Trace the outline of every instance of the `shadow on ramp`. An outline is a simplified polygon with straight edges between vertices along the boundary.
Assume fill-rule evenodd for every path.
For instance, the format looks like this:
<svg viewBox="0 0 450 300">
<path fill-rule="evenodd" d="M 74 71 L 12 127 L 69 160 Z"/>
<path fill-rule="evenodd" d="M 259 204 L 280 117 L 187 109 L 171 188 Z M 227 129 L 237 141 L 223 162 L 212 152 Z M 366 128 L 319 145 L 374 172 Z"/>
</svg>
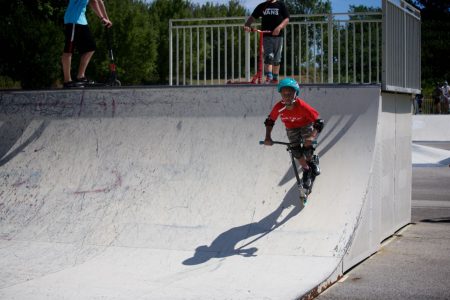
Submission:
<svg viewBox="0 0 450 300">
<path fill-rule="evenodd" d="M 25 149 L 27 146 L 40 137 L 47 127 L 50 121 L 43 121 L 30 137 L 18 146 L 10 153 L 6 155 L 10 150 L 17 142 L 23 134 L 27 127 L 30 125 L 31 121 L 18 118 L 12 121 L 8 121 L 3 124 L 0 128 L 0 136 L 2 137 L 2 141 L 0 144 L 0 166 L 4 165 Z"/>
<path fill-rule="evenodd" d="M 194 256 L 183 261 L 183 265 L 196 265 L 204 263 L 213 258 L 224 258 L 229 256 L 238 255 L 246 257 L 253 257 L 259 248 L 253 247 L 247 247 L 253 244 L 258 240 L 270 233 L 285 223 L 290 219 L 300 213 L 303 207 L 298 197 L 298 191 L 295 184 L 288 192 L 280 205 L 270 214 L 259 221 L 232 228 L 218 235 L 212 242 L 210 246 L 204 245 L 197 247 L 195 250 Z M 254 237 L 253 239 L 247 242 L 243 246 L 236 247 L 239 242 L 249 239 L 249 238 Z M 283 211 L 291 209 L 286 216 L 282 217 Z M 280 216 L 283 219 L 279 220 Z"/>
</svg>

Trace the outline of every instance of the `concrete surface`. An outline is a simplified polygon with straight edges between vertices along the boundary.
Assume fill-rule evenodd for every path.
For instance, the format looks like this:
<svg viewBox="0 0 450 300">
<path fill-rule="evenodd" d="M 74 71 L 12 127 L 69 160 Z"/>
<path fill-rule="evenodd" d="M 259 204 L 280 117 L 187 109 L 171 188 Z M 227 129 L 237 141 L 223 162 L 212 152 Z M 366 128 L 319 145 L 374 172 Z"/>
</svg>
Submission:
<svg viewBox="0 0 450 300">
<path fill-rule="evenodd" d="M 450 163 L 450 151 L 433 147 L 413 143 L 412 148 L 412 159 L 413 167 L 449 167 Z"/>
<path fill-rule="evenodd" d="M 322 174 L 318 177 L 307 207 L 300 205 L 288 154 L 283 147 L 262 147 L 257 143 L 264 135 L 263 121 L 278 97 L 273 87 L 242 87 L 124 89 L 18 93 L 2 93 L 0 107 L 0 270 L 0 299 L 296 299 L 340 275 L 344 270 L 378 250 L 379 240 L 411 217 L 403 202 L 396 202 L 396 192 L 408 198 L 410 172 L 401 168 L 410 161 L 410 156 L 400 154 L 408 151 L 409 131 L 401 128 L 409 123 L 408 108 L 394 95 L 380 106 L 380 88 L 376 86 L 358 87 L 305 87 L 302 96 L 319 111 L 328 124 L 319 139 Z M 377 167 L 383 153 L 398 153 L 397 157 L 386 157 L 390 162 L 383 171 Z M 285 133 L 279 121 L 273 132 L 274 139 L 285 140 Z M 380 202 L 382 183 L 389 187 Z M 392 152 L 391 145 L 404 145 Z M 393 135 L 383 140 L 382 132 Z M 376 226 L 389 224 L 382 230 Z M 383 131 L 380 124 L 389 130 Z"/>
<path fill-rule="evenodd" d="M 317 298 L 322 300 L 331 299 L 450 299 L 450 201 L 450 168 L 415 167 L 413 171 L 412 194 L 412 223 L 401 230 L 384 242 L 383 247 L 375 254 L 348 272 L 341 281 L 333 285 Z M 427 146 L 439 149 L 450 150 L 450 142 L 438 143 L 426 142 Z"/>
<path fill-rule="evenodd" d="M 450 131 L 447 124 L 450 124 L 450 115 L 413 115 L 412 120 L 413 131 L 412 140 L 414 142 L 425 141 L 444 142 L 448 142 L 450 139 Z"/>
</svg>

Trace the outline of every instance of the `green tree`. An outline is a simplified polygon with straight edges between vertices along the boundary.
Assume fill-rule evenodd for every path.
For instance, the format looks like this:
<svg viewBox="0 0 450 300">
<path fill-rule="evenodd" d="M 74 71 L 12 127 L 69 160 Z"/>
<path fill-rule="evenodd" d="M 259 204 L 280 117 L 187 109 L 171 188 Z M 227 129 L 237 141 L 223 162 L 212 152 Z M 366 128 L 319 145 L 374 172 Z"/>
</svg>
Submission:
<svg viewBox="0 0 450 300">
<path fill-rule="evenodd" d="M 331 13 L 331 0 L 304 0 L 300 1 L 296 0 L 284 0 L 284 4 L 285 3 L 288 10 L 291 15 L 296 14 L 303 14 L 307 15 L 316 14 L 324 14 Z"/>
<path fill-rule="evenodd" d="M 321 22 L 322 24 L 317 23 L 306 26 L 301 25 L 301 40 L 309 43 L 301 46 L 302 53 L 300 58 L 296 44 L 293 48 L 292 33 L 296 36 L 300 34 L 298 26 L 288 26 L 286 29 L 286 39 L 287 49 L 286 54 L 281 58 L 290 62 L 290 57 L 294 54 L 296 62 L 293 65 L 288 63 L 286 66 L 287 70 L 284 70 L 284 62 L 281 63 L 281 73 L 294 74 L 301 72 L 300 77 L 302 82 L 316 82 L 321 81 L 321 77 L 322 73 L 320 67 L 325 67 L 321 64 L 327 49 L 327 40 L 328 38 L 326 25 L 327 23 L 327 15 L 332 12 L 330 0 L 306 0 L 302 1 L 294 0 L 285 0 L 284 2 L 290 14 L 290 23 L 307 21 L 310 22 Z M 299 68 L 300 61 L 303 67 Z M 307 46 L 308 51 L 305 50 L 305 46 Z"/>
<path fill-rule="evenodd" d="M 431 89 L 436 82 L 450 81 L 450 61 L 449 56 L 450 34 L 450 1 L 446 0 L 410 0 L 409 2 L 419 8 L 421 12 L 421 17 L 422 25 L 421 29 L 422 39 L 421 43 L 422 63 L 422 86 L 426 89 Z"/>
<path fill-rule="evenodd" d="M 90 23 L 90 27 L 97 41 L 97 50 L 92 59 L 89 69 L 89 73 L 100 80 L 104 80 L 108 73 L 108 67 L 109 61 L 107 43 L 106 30 L 109 30 L 119 79 L 126 85 L 147 84 L 157 81 L 158 76 L 157 63 L 157 56 L 158 38 L 159 32 L 157 27 L 153 26 L 154 21 L 151 17 L 148 4 L 138 0 L 108 0 L 105 4 L 109 17 L 113 23 L 112 29 L 105 29 L 103 25 L 97 21 L 93 11 L 91 9 L 88 15 L 89 19 L 94 21 Z"/>
<path fill-rule="evenodd" d="M 348 67 L 350 74 L 349 82 L 356 80 L 356 82 L 376 82 L 381 81 L 381 59 L 382 55 L 381 51 L 382 27 L 380 23 L 363 23 L 363 21 L 374 20 L 381 20 L 381 15 L 363 14 L 364 13 L 381 13 L 381 8 L 369 7 L 362 5 L 350 5 L 349 10 L 350 15 L 349 17 L 350 21 L 345 27 L 341 28 L 341 37 L 348 33 Z M 341 74 L 347 73 L 346 65 L 341 65 Z"/>
<path fill-rule="evenodd" d="M 182 0 L 155 0 L 150 5 L 149 10 L 149 14 L 152 21 L 152 24 L 158 32 L 156 39 L 158 56 L 156 65 L 158 76 L 157 83 L 168 83 L 169 65 L 169 19 L 188 18 L 192 18 L 192 6 L 188 1 Z"/>
<path fill-rule="evenodd" d="M 0 32 L 1 55 L 0 56 L 0 76 L 10 78 L 15 81 L 20 81 L 23 88 L 40 88 L 52 86 L 56 80 L 60 77 L 60 64 L 61 46 L 63 39 L 62 22 L 58 21 L 62 17 L 64 9 L 60 1 L 8 1 L 2 0 L 0 4 L 2 8 L 0 15 L 0 25 L 2 29 Z"/>
<path fill-rule="evenodd" d="M 168 83 L 169 65 L 169 19 L 200 18 L 227 17 L 244 16 L 246 12 L 244 7 L 240 5 L 239 1 L 233 0 L 229 1 L 228 4 L 213 4 L 211 1 L 201 5 L 192 3 L 184 0 L 154 0 L 150 6 L 150 11 L 154 25 L 159 26 L 158 45 L 158 65 L 159 83 Z M 209 37 L 207 39 L 205 50 L 202 44 L 201 49 L 193 48 L 192 56 L 196 58 L 198 51 L 200 56 L 200 65 L 198 66 L 201 71 L 201 77 L 205 76 L 209 76 L 210 72 L 203 73 L 204 67 L 203 63 L 206 55 L 207 65 L 210 65 L 211 54 L 210 51 L 211 46 Z M 200 38 L 203 39 L 204 35 L 203 29 L 198 32 Z M 179 34 L 180 44 L 184 33 L 180 29 Z M 197 36 L 197 30 L 193 30 L 193 39 L 196 40 Z M 197 22 L 194 21 L 184 24 L 189 25 L 197 24 Z M 174 32 L 173 42 L 175 43 L 176 36 Z M 185 34 L 190 34 L 190 31 L 186 29 Z M 212 30 L 208 29 L 207 34 L 208 36 Z M 221 52 L 223 57 L 224 50 L 222 48 Z M 227 45 L 232 45 L 229 41 Z M 180 64 L 182 59 L 180 56 Z M 174 60 L 177 58 L 174 55 Z M 223 44 L 220 46 L 223 48 Z"/>
</svg>

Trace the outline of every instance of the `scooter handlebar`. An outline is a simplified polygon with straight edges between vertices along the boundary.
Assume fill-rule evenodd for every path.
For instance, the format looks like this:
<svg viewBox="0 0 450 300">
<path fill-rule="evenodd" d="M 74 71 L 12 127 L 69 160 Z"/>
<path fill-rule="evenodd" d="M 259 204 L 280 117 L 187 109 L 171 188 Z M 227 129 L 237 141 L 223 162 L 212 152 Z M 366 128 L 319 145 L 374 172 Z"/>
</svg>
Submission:
<svg viewBox="0 0 450 300">
<path fill-rule="evenodd" d="M 277 141 L 273 141 L 273 144 L 279 144 L 288 146 L 291 145 L 290 143 Z M 259 141 L 260 146 L 261 145 L 264 145 L 264 141 Z"/>
<path fill-rule="evenodd" d="M 251 31 L 253 32 L 266 33 L 272 33 L 272 31 L 265 30 L 253 29 L 253 27 Z"/>
</svg>

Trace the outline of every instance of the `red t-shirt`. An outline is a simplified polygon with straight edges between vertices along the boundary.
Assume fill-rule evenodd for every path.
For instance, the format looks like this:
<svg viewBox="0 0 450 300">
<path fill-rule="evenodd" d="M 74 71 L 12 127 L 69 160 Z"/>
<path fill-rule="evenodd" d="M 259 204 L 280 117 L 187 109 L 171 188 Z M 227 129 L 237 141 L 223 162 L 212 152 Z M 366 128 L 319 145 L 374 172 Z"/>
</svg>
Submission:
<svg viewBox="0 0 450 300">
<path fill-rule="evenodd" d="M 292 110 L 287 109 L 284 104 L 280 101 L 276 103 L 271 112 L 269 118 L 275 122 L 280 115 L 281 120 L 285 125 L 289 129 L 303 127 L 310 124 L 314 122 L 319 118 L 319 114 L 314 108 L 309 105 L 303 100 L 297 97 L 293 103 L 294 106 Z"/>
</svg>

